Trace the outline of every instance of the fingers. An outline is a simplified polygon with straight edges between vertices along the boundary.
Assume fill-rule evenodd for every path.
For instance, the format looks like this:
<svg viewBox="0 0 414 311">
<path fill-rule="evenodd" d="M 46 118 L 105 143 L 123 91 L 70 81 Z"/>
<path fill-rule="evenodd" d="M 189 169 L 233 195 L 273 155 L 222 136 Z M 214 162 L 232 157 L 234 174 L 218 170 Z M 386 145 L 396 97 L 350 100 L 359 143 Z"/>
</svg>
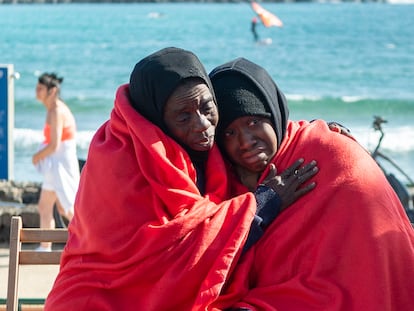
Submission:
<svg viewBox="0 0 414 311">
<path fill-rule="evenodd" d="M 329 129 L 334 132 L 341 133 L 341 127 L 337 124 L 333 122 L 329 122 L 331 123 L 328 123 Z"/>
<path fill-rule="evenodd" d="M 277 171 L 275 166 L 272 162 L 269 167 L 269 171 L 267 175 L 264 179 L 263 182 L 264 184 L 268 184 L 270 182 L 276 177 L 277 173 Z"/>
<path fill-rule="evenodd" d="M 274 163 L 271 163 L 269 167 L 270 167 L 269 170 L 269 175 L 268 173 L 269 177 L 271 174 L 273 177 L 277 175 L 277 171 L 276 167 Z"/>
<path fill-rule="evenodd" d="M 300 169 L 295 171 L 298 180 L 300 180 L 302 184 L 303 183 L 310 179 L 313 176 L 318 172 L 318 169 L 316 161 L 312 161 Z"/>
<path fill-rule="evenodd" d="M 313 182 L 300 188 L 295 192 L 296 197 L 298 198 L 309 192 L 315 188 L 317 183 Z"/>
<path fill-rule="evenodd" d="M 299 159 L 291 166 L 283 172 L 283 179 L 280 185 L 284 187 L 275 187 L 274 190 L 280 195 L 282 202 L 282 210 L 297 200 L 304 195 L 315 189 L 316 183 L 310 179 L 317 174 L 319 170 L 316 161 L 312 161 L 300 167 L 304 161 L 303 159 Z M 290 175 L 285 174 L 290 171 Z"/>
<path fill-rule="evenodd" d="M 288 168 L 281 174 L 282 176 L 287 178 L 288 177 L 292 175 L 294 175 L 295 171 L 304 163 L 304 159 L 302 158 L 301 158 L 296 161 Z"/>
<path fill-rule="evenodd" d="M 318 172 L 318 169 L 316 161 L 312 160 L 314 161 L 312 161 L 301 168 L 296 169 L 290 177 L 289 175 L 289 180 L 293 182 L 296 180 L 300 185 L 308 180 Z"/>
<path fill-rule="evenodd" d="M 338 123 L 334 122 L 329 122 L 328 125 L 330 130 L 334 132 L 336 132 L 340 134 L 348 137 L 356 141 L 356 140 L 354 137 L 351 133 L 350 129 Z"/>
<path fill-rule="evenodd" d="M 278 193 L 286 192 L 294 194 L 301 186 L 312 178 L 318 171 L 318 169 L 316 161 L 312 161 L 308 163 L 302 167 L 300 167 L 304 162 L 303 158 L 296 161 L 278 177 L 277 170 L 274 164 L 271 164 L 267 175 L 263 180 L 263 184 L 271 188 Z M 299 193 L 299 196 L 303 194 L 300 193 L 306 193 L 311 190 L 315 186 L 311 186 L 310 189 L 306 188 Z"/>
<path fill-rule="evenodd" d="M 303 167 L 300 169 L 305 172 L 307 171 L 311 171 L 313 168 L 317 167 L 316 164 L 317 166 L 317 162 L 314 160 L 313 160 L 307 164 Z"/>
</svg>

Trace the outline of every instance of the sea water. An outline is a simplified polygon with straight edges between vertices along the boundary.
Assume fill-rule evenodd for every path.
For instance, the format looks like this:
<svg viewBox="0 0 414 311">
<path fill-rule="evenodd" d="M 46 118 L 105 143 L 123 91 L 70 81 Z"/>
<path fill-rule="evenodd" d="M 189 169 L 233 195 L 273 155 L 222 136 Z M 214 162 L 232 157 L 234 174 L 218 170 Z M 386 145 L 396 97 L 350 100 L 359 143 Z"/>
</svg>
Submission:
<svg viewBox="0 0 414 311">
<path fill-rule="evenodd" d="M 264 7 L 278 16 L 285 23 L 282 28 L 258 26 L 259 36 L 272 44 L 262 44 L 254 41 L 249 25 L 254 14 L 248 3 L 218 4 L 214 3 L 112 4 L 0 5 L 0 64 L 12 64 L 21 77 L 15 82 L 14 167 L 14 181 L 40 181 L 41 177 L 32 166 L 31 157 L 42 140 L 42 130 L 45 118 L 45 108 L 35 99 L 35 89 L 38 75 L 46 71 L 53 71 L 64 77 L 61 96 L 74 112 L 78 126 L 78 156 L 86 160 L 90 141 L 98 127 L 109 118 L 117 87 L 128 82 L 130 73 L 137 61 L 156 50 L 169 46 L 181 47 L 196 52 L 208 71 L 218 65 L 238 57 L 245 57 L 265 67 L 288 98 L 291 119 L 322 119 L 339 122 L 346 126 L 365 148 L 372 150 L 379 136 L 372 128 L 373 116 L 378 115 L 389 121 L 384 126 L 386 135 L 383 142 L 383 150 L 414 179 L 414 5 L 393 5 L 381 3 L 338 3 L 264 3 Z"/>
</svg>

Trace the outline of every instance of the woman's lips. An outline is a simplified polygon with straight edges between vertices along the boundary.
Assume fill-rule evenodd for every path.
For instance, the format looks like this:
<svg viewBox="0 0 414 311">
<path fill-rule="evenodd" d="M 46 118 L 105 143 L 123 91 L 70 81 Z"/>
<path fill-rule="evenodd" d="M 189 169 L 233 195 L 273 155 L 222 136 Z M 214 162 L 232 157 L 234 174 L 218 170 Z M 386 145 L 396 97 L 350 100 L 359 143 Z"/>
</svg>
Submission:
<svg viewBox="0 0 414 311">
<path fill-rule="evenodd" d="M 266 154 L 263 148 L 256 148 L 256 149 L 243 153 L 241 158 L 242 158 L 243 161 L 249 164 L 254 164 L 252 163 L 260 162 L 266 160 L 267 155 Z"/>
</svg>

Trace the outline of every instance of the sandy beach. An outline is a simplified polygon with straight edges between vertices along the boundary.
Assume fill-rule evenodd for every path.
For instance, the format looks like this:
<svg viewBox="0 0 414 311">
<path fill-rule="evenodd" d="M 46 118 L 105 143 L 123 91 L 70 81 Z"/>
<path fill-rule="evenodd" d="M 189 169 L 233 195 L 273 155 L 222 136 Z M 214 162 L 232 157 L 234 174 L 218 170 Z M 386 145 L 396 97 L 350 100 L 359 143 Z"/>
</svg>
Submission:
<svg viewBox="0 0 414 311">
<path fill-rule="evenodd" d="M 49 265 L 41 266 L 23 266 L 20 268 L 19 285 L 19 298 L 45 298 L 49 292 L 53 284 L 55 278 L 58 272 L 59 266 L 55 265 Z M 5 299 L 7 295 L 8 272 L 9 254 L 8 245 L 2 244 L 0 246 L 0 299 Z"/>
</svg>

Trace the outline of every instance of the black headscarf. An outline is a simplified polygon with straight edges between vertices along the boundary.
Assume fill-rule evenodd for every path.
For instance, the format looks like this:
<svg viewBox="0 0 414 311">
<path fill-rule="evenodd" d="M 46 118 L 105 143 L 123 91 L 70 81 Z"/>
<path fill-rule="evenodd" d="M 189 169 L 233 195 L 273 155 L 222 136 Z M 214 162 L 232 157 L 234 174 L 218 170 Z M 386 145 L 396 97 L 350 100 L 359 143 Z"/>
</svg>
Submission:
<svg viewBox="0 0 414 311">
<path fill-rule="evenodd" d="M 221 144 L 224 130 L 229 124 L 239 117 L 255 115 L 270 117 L 277 136 L 278 148 L 285 135 L 289 113 L 285 96 L 279 89 L 271 77 L 264 68 L 244 58 L 238 58 L 215 68 L 209 75 L 214 88 L 218 106 L 219 116 L 219 120 L 216 137 L 219 144 Z"/>
<path fill-rule="evenodd" d="M 173 92 L 185 79 L 192 78 L 199 78 L 206 84 L 212 93 L 215 101 L 213 87 L 204 67 L 196 55 L 189 51 L 173 47 L 169 47 L 160 50 L 144 58 L 136 64 L 131 74 L 129 88 L 131 102 L 133 107 L 145 117 L 158 126 L 168 134 L 163 118 L 164 107 L 168 99 Z"/>
<path fill-rule="evenodd" d="M 135 65 L 130 77 L 129 91 L 132 106 L 145 117 L 164 131 L 167 135 L 171 135 L 163 119 L 165 105 L 175 89 L 187 79 L 199 79 L 207 85 L 211 92 L 215 103 L 216 101 L 213 88 L 208 75 L 204 67 L 196 55 L 189 51 L 173 47 L 169 47 L 160 50 L 144 58 Z M 205 182 L 205 177 L 204 166 L 208 156 L 208 151 L 196 151 L 191 149 L 185 145 L 181 145 L 188 153 L 195 167 L 197 174 L 197 185 L 201 193 L 204 194 Z"/>
</svg>

